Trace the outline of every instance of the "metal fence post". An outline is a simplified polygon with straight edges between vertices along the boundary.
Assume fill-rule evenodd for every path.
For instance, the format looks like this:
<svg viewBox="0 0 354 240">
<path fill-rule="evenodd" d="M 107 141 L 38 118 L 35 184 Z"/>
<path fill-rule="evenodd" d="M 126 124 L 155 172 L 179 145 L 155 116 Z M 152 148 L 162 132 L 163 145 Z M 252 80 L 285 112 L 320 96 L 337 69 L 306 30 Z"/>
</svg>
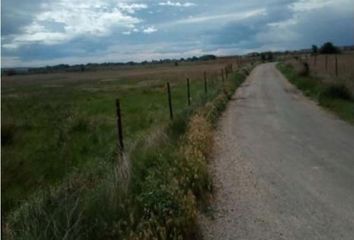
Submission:
<svg viewBox="0 0 354 240">
<path fill-rule="evenodd" d="M 337 54 L 335 57 L 335 75 L 338 76 L 338 63 Z"/>
<path fill-rule="evenodd" d="M 173 113 L 172 104 L 171 91 L 169 82 L 167 82 L 167 88 L 168 102 L 170 115 L 170 119 L 173 120 Z"/>
<path fill-rule="evenodd" d="M 187 102 L 189 107 L 191 104 L 190 89 L 190 80 L 191 79 L 187 78 Z"/>
<path fill-rule="evenodd" d="M 204 87 L 205 93 L 206 95 L 208 91 L 207 86 L 207 76 L 205 71 L 204 73 Z"/>
<path fill-rule="evenodd" d="M 120 100 L 118 99 L 116 99 L 116 119 L 117 127 L 118 145 L 118 151 L 121 153 L 123 153 L 124 149 L 123 137 L 122 122 L 121 111 L 120 104 Z"/>
</svg>

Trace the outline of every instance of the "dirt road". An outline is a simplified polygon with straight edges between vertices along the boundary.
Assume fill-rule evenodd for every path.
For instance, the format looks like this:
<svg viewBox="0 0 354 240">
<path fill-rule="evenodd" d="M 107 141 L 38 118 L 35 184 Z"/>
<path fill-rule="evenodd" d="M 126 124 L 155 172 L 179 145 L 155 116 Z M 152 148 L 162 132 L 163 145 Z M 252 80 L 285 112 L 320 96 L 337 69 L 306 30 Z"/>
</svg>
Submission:
<svg viewBox="0 0 354 240">
<path fill-rule="evenodd" d="M 312 239 L 354 239 L 354 126 L 344 122 L 306 98 L 277 71 L 274 64 L 263 64 L 256 68 L 245 83 L 236 93 L 219 123 L 216 139 L 216 145 L 211 168 L 215 183 L 214 219 L 201 216 L 201 228 L 205 239 L 222 240 L 233 239 Z"/>
</svg>

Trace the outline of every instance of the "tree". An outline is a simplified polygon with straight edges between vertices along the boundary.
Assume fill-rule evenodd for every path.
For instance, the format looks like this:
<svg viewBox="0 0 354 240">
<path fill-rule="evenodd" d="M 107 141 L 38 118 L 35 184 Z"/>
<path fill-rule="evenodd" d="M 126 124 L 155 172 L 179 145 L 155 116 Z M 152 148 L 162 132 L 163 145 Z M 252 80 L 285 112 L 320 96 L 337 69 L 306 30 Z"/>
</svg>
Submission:
<svg viewBox="0 0 354 240">
<path fill-rule="evenodd" d="M 199 59 L 203 61 L 214 60 L 216 59 L 216 56 L 214 55 L 204 55 L 199 58 Z"/>
<path fill-rule="evenodd" d="M 324 43 L 320 49 L 320 53 L 323 54 L 336 54 L 340 52 L 339 49 L 330 42 L 325 42 L 327 43 Z"/>
<path fill-rule="evenodd" d="M 268 52 L 267 54 L 267 58 L 269 61 L 273 61 L 274 57 L 272 52 Z"/>
<path fill-rule="evenodd" d="M 264 62 L 266 59 L 266 54 L 263 52 L 260 54 L 262 62 Z"/>
<path fill-rule="evenodd" d="M 316 45 L 312 45 L 312 54 L 314 54 L 314 55 L 318 53 L 318 47 Z"/>
<path fill-rule="evenodd" d="M 5 70 L 4 69 L 3 74 L 7 76 L 11 76 L 16 75 L 16 71 L 13 69 L 8 69 L 10 70 Z"/>
<path fill-rule="evenodd" d="M 272 61 L 273 59 L 273 53 L 271 52 L 263 52 L 260 54 L 261 58 L 261 59 L 263 62 L 268 61 Z"/>
</svg>

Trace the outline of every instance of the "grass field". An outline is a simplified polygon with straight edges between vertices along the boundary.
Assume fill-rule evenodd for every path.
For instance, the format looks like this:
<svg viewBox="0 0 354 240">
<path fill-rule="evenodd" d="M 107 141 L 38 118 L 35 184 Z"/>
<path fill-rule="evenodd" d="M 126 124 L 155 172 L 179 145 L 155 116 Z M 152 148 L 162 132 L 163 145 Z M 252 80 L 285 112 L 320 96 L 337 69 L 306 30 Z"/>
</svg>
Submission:
<svg viewBox="0 0 354 240">
<path fill-rule="evenodd" d="M 307 63 L 308 63 L 310 68 L 311 74 L 320 78 L 327 83 L 341 83 L 347 86 L 347 87 L 354 95 L 354 53 L 350 52 L 346 52 L 337 55 L 331 54 L 326 55 L 324 54 L 317 55 L 316 58 L 312 56 L 306 59 Z M 336 73 L 336 63 L 335 58 L 337 58 L 337 76 Z"/>
<path fill-rule="evenodd" d="M 219 71 L 227 64 L 234 60 L 226 60 L 176 66 L 139 66 L 121 69 L 79 73 L 61 73 L 4 77 L 2 84 L 2 213 L 4 217 L 11 216 L 12 232 L 28 239 L 42 239 L 69 234 L 77 239 L 89 237 L 76 228 L 77 234 L 65 228 L 58 230 L 56 224 L 66 218 L 63 224 L 72 225 L 71 218 L 61 216 L 62 213 L 76 213 L 80 201 L 80 210 L 76 217 L 81 221 L 80 214 L 88 215 L 80 225 L 96 229 L 97 237 L 126 236 L 127 232 L 119 233 L 104 228 L 101 224 L 124 224 L 116 229 L 122 230 L 129 213 L 140 217 L 147 204 L 153 205 L 165 202 L 168 206 L 158 206 L 156 210 L 175 208 L 167 204 L 176 204 L 169 194 L 174 191 L 183 207 L 173 214 L 174 226 L 181 226 L 171 232 L 176 231 L 176 236 L 180 236 L 179 229 L 188 229 L 177 224 L 180 220 L 186 221 L 190 229 L 191 223 L 186 220 L 185 216 L 194 216 L 179 211 L 193 211 L 193 197 L 188 197 L 191 190 L 197 196 L 210 187 L 202 165 L 192 165 L 193 161 L 186 167 L 174 162 L 181 159 L 178 136 L 182 136 L 187 129 L 187 118 L 200 106 L 213 99 L 220 93 L 222 84 Z M 114 99 L 121 98 L 124 138 L 127 148 L 125 158 L 119 159 L 116 154 L 116 135 Z M 164 183 L 168 186 L 173 185 L 176 189 L 170 187 L 164 191 L 160 189 L 162 185 L 155 179 L 171 179 L 167 176 L 152 177 L 159 171 L 171 174 L 176 174 L 183 179 L 185 187 L 178 187 L 170 182 Z M 169 118 L 165 82 L 171 82 L 174 112 L 176 119 L 171 123 Z M 118 178 L 120 182 L 114 188 L 120 196 L 129 191 L 132 198 L 118 199 L 119 207 L 102 201 L 106 198 L 117 198 L 110 187 Z M 187 107 L 186 77 L 191 78 L 192 107 Z M 193 168 L 195 179 L 184 180 L 185 169 Z M 208 95 L 204 93 L 203 71 L 208 75 Z M 226 102 L 223 96 L 214 111 L 214 104 L 208 111 L 214 113 Z M 131 231 L 138 232 L 139 227 L 134 219 Z M 38 222 L 28 231 L 27 223 L 33 220 Z M 64 200 L 62 206 L 46 204 Z M 99 213 L 95 212 L 102 204 L 108 206 Z M 38 228 L 47 228 L 57 232 L 44 232 Z M 160 220 L 166 221 L 166 213 L 154 213 L 163 216 Z M 158 195 L 146 195 L 147 188 Z M 46 218 L 57 220 L 52 222 L 41 223 Z M 122 185 L 130 185 L 129 190 L 122 190 Z M 114 166 L 118 160 L 120 168 L 116 171 Z M 237 81 L 231 86 L 231 91 L 238 85 Z M 108 197 L 100 191 L 110 191 Z M 178 195 L 180 188 L 186 190 Z M 151 206 L 146 209 L 154 209 L 157 206 Z M 97 218 L 103 218 L 96 225 Z M 177 215 L 182 216 L 179 221 Z M 162 227 L 167 223 L 160 223 Z"/>
<path fill-rule="evenodd" d="M 95 161 L 101 161 L 114 152 L 116 140 L 114 99 L 119 97 L 122 103 L 124 134 L 128 147 L 137 139 L 152 128 L 157 127 L 169 120 L 166 96 L 165 82 L 170 81 L 172 85 L 173 105 L 176 112 L 180 112 L 186 108 L 186 87 L 185 80 L 187 76 L 191 78 L 191 88 L 192 102 L 197 103 L 203 94 L 203 71 L 207 71 L 210 78 L 215 79 L 223 64 L 202 64 L 197 65 L 174 67 L 169 66 L 157 67 L 135 67 L 116 71 L 85 73 L 63 73 L 36 75 L 19 76 L 3 78 L 2 93 L 2 123 L 3 135 L 2 162 L 3 174 L 2 178 L 3 188 L 3 209 L 6 211 L 37 189 L 56 182 L 75 167 Z"/>
</svg>

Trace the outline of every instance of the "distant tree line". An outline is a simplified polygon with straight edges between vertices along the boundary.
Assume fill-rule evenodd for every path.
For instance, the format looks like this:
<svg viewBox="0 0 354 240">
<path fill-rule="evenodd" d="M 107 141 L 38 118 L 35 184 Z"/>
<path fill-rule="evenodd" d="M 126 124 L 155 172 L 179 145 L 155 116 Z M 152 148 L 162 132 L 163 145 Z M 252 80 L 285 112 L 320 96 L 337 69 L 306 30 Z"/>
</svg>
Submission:
<svg viewBox="0 0 354 240">
<path fill-rule="evenodd" d="M 275 52 L 267 51 L 265 52 L 254 52 L 247 55 L 249 57 L 253 58 L 258 59 L 264 62 L 267 61 L 272 61 L 274 60 L 274 56 L 277 55 L 279 55 L 283 53 L 278 51 Z"/>
<path fill-rule="evenodd" d="M 260 55 L 261 59 L 263 62 L 268 61 L 273 61 L 274 57 L 273 58 L 273 53 L 271 52 L 262 52 Z"/>
<path fill-rule="evenodd" d="M 187 62 L 204 61 L 215 60 L 218 58 L 214 55 L 204 55 L 199 57 L 193 56 L 193 57 L 177 59 L 166 59 L 147 61 L 137 62 L 131 61 L 123 63 L 121 62 L 92 63 L 84 64 L 71 65 L 67 64 L 60 64 L 52 66 L 41 67 L 24 69 L 14 68 L 2 69 L 2 74 L 9 76 L 21 74 L 41 73 L 62 72 L 81 72 L 103 68 L 118 66 L 133 66 L 137 65 L 158 64 L 174 64 L 174 66 L 178 66 L 180 62 Z"/>
<path fill-rule="evenodd" d="M 312 45 L 312 54 L 337 54 L 341 53 L 340 49 L 332 43 L 330 42 L 326 42 L 319 48 L 318 49 L 317 45 Z"/>
</svg>

